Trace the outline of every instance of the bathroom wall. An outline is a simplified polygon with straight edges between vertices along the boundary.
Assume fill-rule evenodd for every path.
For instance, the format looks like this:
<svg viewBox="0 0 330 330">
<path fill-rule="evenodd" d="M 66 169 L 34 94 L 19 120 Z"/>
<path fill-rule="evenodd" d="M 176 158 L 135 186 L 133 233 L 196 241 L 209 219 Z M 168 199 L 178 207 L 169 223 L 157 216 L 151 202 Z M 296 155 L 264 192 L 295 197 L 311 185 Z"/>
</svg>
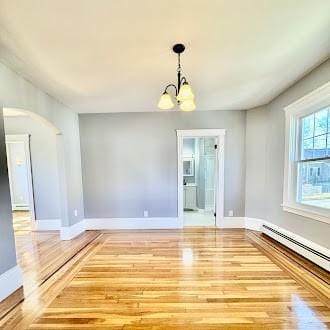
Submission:
<svg viewBox="0 0 330 330">
<path fill-rule="evenodd" d="M 183 141 L 182 152 L 183 150 L 183 158 L 193 156 L 194 160 L 194 175 L 192 176 L 184 176 L 183 178 L 185 182 L 190 184 L 192 183 L 196 183 L 196 175 L 198 168 L 198 163 L 196 157 L 196 151 L 197 139 L 193 138 L 184 138 Z"/>
</svg>

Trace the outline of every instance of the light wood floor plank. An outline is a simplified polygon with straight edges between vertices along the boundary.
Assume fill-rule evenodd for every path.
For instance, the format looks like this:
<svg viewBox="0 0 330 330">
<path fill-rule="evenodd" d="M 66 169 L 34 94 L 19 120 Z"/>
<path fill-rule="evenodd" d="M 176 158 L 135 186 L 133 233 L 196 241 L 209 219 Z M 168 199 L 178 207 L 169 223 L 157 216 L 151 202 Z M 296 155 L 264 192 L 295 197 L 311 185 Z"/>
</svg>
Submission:
<svg viewBox="0 0 330 330">
<path fill-rule="evenodd" d="M 182 231 L 119 231 L 104 234 L 104 240 L 101 247 L 81 268 L 70 282 L 37 319 L 30 325 L 31 329 L 54 328 L 71 328 L 166 329 L 261 329 L 277 329 L 281 328 L 294 329 L 326 329 L 330 324 L 330 309 L 312 291 L 307 289 L 288 272 L 266 255 L 248 235 L 244 230 L 227 230 L 191 229 Z"/>
</svg>

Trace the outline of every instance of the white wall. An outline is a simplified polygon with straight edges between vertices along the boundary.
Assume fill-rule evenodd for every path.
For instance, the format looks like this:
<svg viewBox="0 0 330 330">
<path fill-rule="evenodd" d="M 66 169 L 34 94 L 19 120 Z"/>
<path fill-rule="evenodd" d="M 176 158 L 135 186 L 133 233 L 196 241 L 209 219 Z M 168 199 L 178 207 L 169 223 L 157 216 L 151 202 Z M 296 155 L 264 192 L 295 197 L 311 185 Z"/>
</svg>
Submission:
<svg viewBox="0 0 330 330">
<path fill-rule="evenodd" d="M 56 136 L 55 132 L 42 122 L 36 120 L 29 116 L 11 116 L 4 119 L 6 135 L 17 134 L 30 134 L 30 146 L 32 173 L 33 180 L 34 200 L 35 204 L 36 220 L 55 219 L 61 219 L 60 207 L 59 184 L 58 168 L 56 144 Z"/>
</svg>

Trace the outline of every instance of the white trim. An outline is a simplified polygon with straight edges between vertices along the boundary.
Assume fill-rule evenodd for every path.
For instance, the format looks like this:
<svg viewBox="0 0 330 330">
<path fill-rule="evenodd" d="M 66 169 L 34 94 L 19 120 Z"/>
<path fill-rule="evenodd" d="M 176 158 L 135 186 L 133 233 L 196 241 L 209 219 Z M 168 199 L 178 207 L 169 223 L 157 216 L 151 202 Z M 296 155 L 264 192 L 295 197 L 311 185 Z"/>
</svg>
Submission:
<svg viewBox="0 0 330 330">
<path fill-rule="evenodd" d="M 292 213 L 308 218 L 322 222 L 324 222 L 330 224 L 330 220 L 328 216 L 324 214 L 326 212 L 319 212 L 312 210 L 312 207 L 307 205 L 301 204 L 294 204 L 297 205 L 304 205 L 304 207 L 295 206 L 287 205 L 282 205 L 283 211 L 289 212 Z M 322 210 L 321 208 L 318 209 Z"/>
<path fill-rule="evenodd" d="M 254 218 L 245 217 L 245 229 L 253 230 L 257 231 L 261 231 L 262 230 L 262 226 L 265 221 L 260 219 Z"/>
<path fill-rule="evenodd" d="M 14 292 L 23 285 L 23 281 L 22 274 L 20 267 L 17 265 L 12 268 L 8 270 L 4 273 L 0 275 L 0 302 L 6 298 Z"/>
<path fill-rule="evenodd" d="M 183 190 L 182 177 L 183 179 L 183 137 L 208 137 L 206 136 L 215 137 L 219 140 L 217 142 L 218 146 L 217 159 L 216 165 L 217 169 L 216 187 L 215 191 L 216 201 L 216 218 L 215 220 L 216 226 L 221 228 L 224 224 L 223 225 L 224 219 L 224 157 L 225 139 L 226 129 L 191 129 L 189 130 L 177 130 L 177 191 L 178 200 L 177 201 L 177 211 L 180 222 L 184 223 Z"/>
<path fill-rule="evenodd" d="M 177 135 L 177 136 L 186 137 L 197 137 L 216 136 L 223 136 L 226 134 L 226 130 L 224 129 L 192 129 L 182 130 L 178 129 L 177 131 L 176 129 Z"/>
<path fill-rule="evenodd" d="M 263 223 L 264 224 L 273 229 L 289 237 L 302 244 L 327 256 L 330 256 L 330 250 L 294 233 L 276 225 L 267 221 L 261 219 L 245 217 L 225 217 L 224 222 L 222 228 L 230 229 L 231 228 L 239 228 L 260 231 L 271 237 L 282 244 L 293 250 L 307 259 L 310 260 L 321 267 L 329 271 L 330 271 L 330 263 L 322 258 L 292 242 L 263 227 Z"/>
<path fill-rule="evenodd" d="M 93 218 L 89 218 L 85 219 L 85 226 L 86 230 L 98 230 L 121 229 L 179 229 L 183 228 L 183 221 L 176 217 L 161 217 L 157 218 Z"/>
<path fill-rule="evenodd" d="M 61 219 L 47 219 L 43 220 L 37 219 L 36 222 L 35 230 L 38 231 L 45 231 L 60 230 L 61 226 Z"/>
<path fill-rule="evenodd" d="M 262 227 L 262 232 L 266 234 L 274 239 L 279 242 L 293 250 L 307 259 L 311 260 L 313 262 L 328 271 L 330 271 L 330 262 L 328 262 L 322 258 L 292 242 L 283 237 L 282 237 L 271 231 L 266 228 Z M 330 257 L 330 250 L 313 242 L 291 232 L 285 229 L 274 224 L 270 223 L 266 221 L 263 221 L 264 224 L 277 231 L 308 247 L 319 252 L 329 257 Z"/>
<path fill-rule="evenodd" d="M 28 190 L 29 200 L 29 204 L 28 208 L 30 213 L 30 217 L 32 228 L 35 228 L 36 224 L 35 208 L 34 199 L 33 185 L 32 168 L 31 164 L 30 141 L 30 135 L 28 134 L 7 134 L 9 135 L 5 135 L 6 144 L 15 143 L 24 143 L 25 156 L 27 172 Z M 8 173 L 10 178 L 10 166 L 8 166 Z M 11 188 L 11 182 L 9 182 L 10 186 Z M 17 208 L 17 210 L 19 209 L 21 208 Z"/>
<path fill-rule="evenodd" d="M 80 222 L 70 227 L 61 227 L 61 239 L 66 240 L 72 239 L 86 230 L 129 230 L 160 229 L 182 229 L 184 226 L 183 222 L 177 217 L 171 218 L 87 218 Z M 262 219 L 243 217 L 224 217 L 220 228 L 229 229 L 239 228 L 265 232 L 265 233 L 281 243 L 322 267 L 329 270 L 330 265 L 325 263 L 324 260 L 292 243 L 290 245 L 286 239 L 280 240 L 278 235 L 271 235 L 261 226 L 264 224 L 284 234 L 309 247 L 326 255 L 330 256 L 330 250 L 302 237 Z"/>
<path fill-rule="evenodd" d="M 309 113 L 314 112 L 323 107 L 328 105 L 330 97 L 330 82 L 328 82 L 308 94 L 297 100 L 292 103 L 284 108 L 284 112 L 294 115 L 304 116 Z"/>
<path fill-rule="evenodd" d="M 60 236 L 61 240 L 70 240 L 74 238 L 82 233 L 86 230 L 86 221 L 84 220 L 82 220 L 71 226 L 65 227 L 61 227 L 60 232 Z"/>
<path fill-rule="evenodd" d="M 303 216 L 307 218 L 323 222 L 330 224 L 330 211 L 324 208 L 307 205 L 296 202 L 297 172 L 296 160 L 297 160 L 299 149 L 299 120 L 300 118 L 316 111 L 330 104 L 330 81 L 305 96 L 301 98 L 284 108 L 286 120 L 285 127 L 285 139 L 284 172 L 283 195 L 283 202 L 282 206 L 284 211 L 289 212 Z"/>
<path fill-rule="evenodd" d="M 218 227 L 220 228 L 224 228 L 228 229 L 233 228 L 245 228 L 245 217 L 224 217 L 222 222 L 220 227 L 219 225 Z"/>
</svg>

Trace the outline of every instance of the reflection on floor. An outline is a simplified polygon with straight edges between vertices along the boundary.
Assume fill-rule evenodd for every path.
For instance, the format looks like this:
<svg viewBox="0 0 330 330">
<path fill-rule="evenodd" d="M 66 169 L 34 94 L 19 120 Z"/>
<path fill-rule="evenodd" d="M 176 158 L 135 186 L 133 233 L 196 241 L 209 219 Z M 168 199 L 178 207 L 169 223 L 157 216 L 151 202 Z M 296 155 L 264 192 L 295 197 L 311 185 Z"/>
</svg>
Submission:
<svg viewBox="0 0 330 330">
<path fill-rule="evenodd" d="M 186 211 L 185 209 L 184 214 L 184 225 L 185 227 L 194 226 L 207 227 L 211 227 L 215 225 L 215 218 L 213 212 L 207 212 L 201 213 L 197 211 Z"/>
<path fill-rule="evenodd" d="M 304 329 L 328 329 L 330 319 L 330 311 L 327 305 L 328 283 L 309 272 L 311 265 L 304 266 L 296 264 L 292 255 L 281 254 L 277 242 L 273 247 L 270 241 L 261 234 L 241 229 L 187 228 L 183 230 L 119 230 L 98 232 L 98 238 L 90 243 L 85 242 L 85 247 L 54 274 L 38 286 L 21 304 L 0 320 L 0 329 L 11 329 L 155 329 L 162 330 L 177 329 L 216 330 L 225 329 L 229 330 Z M 53 237 L 38 244 L 45 249 L 44 261 L 53 261 L 54 255 L 61 257 L 77 240 L 62 242 Z M 40 271 L 38 259 L 29 261 L 35 274 Z M 93 231 L 78 236 L 80 241 Z M 35 238 L 46 235 L 39 232 Z"/>
<path fill-rule="evenodd" d="M 2 329 L 1 322 L 1 317 L 4 315 L 23 299 L 27 299 L 33 292 L 37 291 L 41 284 L 43 283 L 63 266 L 97 237 L 101 234 L 94 231 L 90 231 L 80 235 L 71 241 L 61 241 L 59 231 L 32 231 L 28 212 L 20 212 L 13 212 L 13 221 L 15 232 L 15 237 L 17 260 L 18 264 L 22 271 L 23 275 L 24 291 L 21 289 L 17 290 L 14 294 L 0 303 L 0 329 Z M 38 305 L 30 305 L 35 307 L 37 313 Z M 34 302 L 37 303 L 38 299 Z"/>
<path fill-rule="evenodd" d="M 14 211 L 13 214 L 13 225 L 15 233 L 17 233 L 21 231 L 30 231 L 32 230 L 30 218 L 30 215 L 28 211 Z"/>
</svg>

